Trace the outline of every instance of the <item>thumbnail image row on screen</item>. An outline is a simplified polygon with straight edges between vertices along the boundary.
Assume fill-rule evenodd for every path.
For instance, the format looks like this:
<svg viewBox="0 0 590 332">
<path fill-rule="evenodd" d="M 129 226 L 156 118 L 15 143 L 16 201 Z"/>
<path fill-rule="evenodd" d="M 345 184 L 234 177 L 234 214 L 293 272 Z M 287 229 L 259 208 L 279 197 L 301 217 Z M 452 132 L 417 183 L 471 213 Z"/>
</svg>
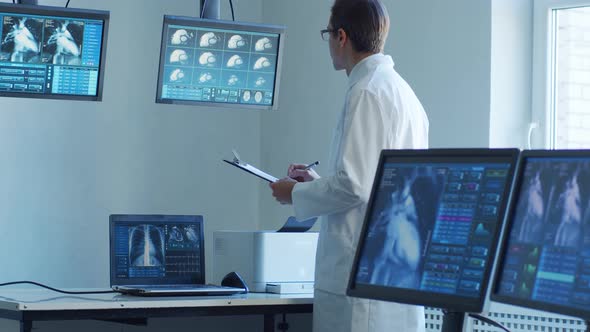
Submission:
<svg viewBox="0 0 590 332">
<path fill-rule="evenodd" d="M 198 51 L 186 49 L 171 48 L 167 48 L 166 57 L 166 64 L 170 65 L 194 67 L 215 68 L 223 68 L 235 70 L 243 70 L 259 72 L 274 72 L 276 67 L 276 56 L 247 54 L 249 53 L 240 54 L 218 51 Z"/>
<path fill-rule="evenodd" d="M 257 34 L 252 32 L 224 32 L 209 30 L 203 30 L 196 28 L 189 27 L 175 28 L 170 27 L 168 31 L 168 45 L 176 47 L 197 48 L 202 48 L 212 50 L 225 50 L 237 52 L 245 52 L 275 54 L 278 54 L 278 36 Z"/>
<path fill-rule="evenodd" d="M 166 83 L 178 85 L 201 86 L 211 86 L 231 88 L 247 88 L 251 89 L 273 91 L 275 77 L 273 73 L 260 73 L 213 69 L 200 69 L 182 68 L 171 66 L 166 66 L 164 72 Z"/>
</svg>

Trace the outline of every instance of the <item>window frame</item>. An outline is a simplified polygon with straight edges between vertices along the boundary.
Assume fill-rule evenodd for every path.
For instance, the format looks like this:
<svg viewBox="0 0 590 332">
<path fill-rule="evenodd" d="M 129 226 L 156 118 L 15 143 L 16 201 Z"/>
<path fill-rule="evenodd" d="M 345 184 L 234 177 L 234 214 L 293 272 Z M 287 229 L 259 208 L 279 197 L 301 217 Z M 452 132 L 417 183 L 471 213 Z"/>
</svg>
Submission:
<svg viewBox="0 0 590 332">
<path fill-rule="evenodd" d="M 556 68 L 553 60 L 556 50 L 556 31 L 553 18 L 554 10 L 590 6 L 590 0 L 533 0 L 533 39 L 532 84 L 532 105 L 531 124 L 529 132 L 529 148 L 538 148 L 555 149 L 555 115 L 553 111 L 555 104 L 555 76 Z"/>
</svg>

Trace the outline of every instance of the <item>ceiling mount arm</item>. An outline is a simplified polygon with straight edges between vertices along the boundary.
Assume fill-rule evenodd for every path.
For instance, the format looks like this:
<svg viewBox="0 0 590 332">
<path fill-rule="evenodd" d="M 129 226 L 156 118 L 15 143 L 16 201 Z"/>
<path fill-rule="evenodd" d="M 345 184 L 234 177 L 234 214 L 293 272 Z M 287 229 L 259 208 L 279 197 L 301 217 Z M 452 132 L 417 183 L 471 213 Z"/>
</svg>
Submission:
<svg viewBox="0 0 590 332">
<path fill-rule="evenodd" d="M 218 0 L 200 0 L 201 7 L 201 18 L 220 20 L 220 1 Z"/>
</svg>

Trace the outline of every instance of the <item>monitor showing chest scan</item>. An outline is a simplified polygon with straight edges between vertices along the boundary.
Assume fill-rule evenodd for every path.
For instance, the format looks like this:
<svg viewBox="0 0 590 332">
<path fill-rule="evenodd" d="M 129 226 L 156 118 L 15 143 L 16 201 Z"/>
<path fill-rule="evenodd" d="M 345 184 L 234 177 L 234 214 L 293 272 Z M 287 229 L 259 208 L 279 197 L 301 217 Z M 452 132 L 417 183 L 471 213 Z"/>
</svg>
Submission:
<svg viewBox="0 0 590 332">
<path fill-rule="evenodd" d="M 578 317 L 590 321 L 590 152 L 568 150 L 562 151 L 524 151 L 522 155 L 519 170 L 520 175 L 517 180 L 497 269 L 491 298 L 496 301 Z"/>
<path fill-rule="evenodd" d="M 0 96 L 84 100 L 97 101 L 102 99 L 103 76 L 106 54 L 106 45 L 109 16 L 109 12 L 103 11 L 29 5 L 0 4 L 1 36 L 0 59 Z"/>
<path fill-rule="evenodd" d="M 446 329 L 443 321 L 443 330 L 456 331 L 462 328 L 464 312 L 481 312 L 483 307 L 499 235 L 503 222 L 518 151 L 513 149 L 499 150 L 480 149 L 434 150 L 382 151 L 349 282 L 348 294 L 352 296 L 441 308 L 460 314 Z"/>
<path fill-rule="evenodd" d="M 204 105 L 208 106 L 262 109 L 277 109 L 282 56 L 285 27 L 270 25 L 164 15 L 156 103 Z"/>
</svg>

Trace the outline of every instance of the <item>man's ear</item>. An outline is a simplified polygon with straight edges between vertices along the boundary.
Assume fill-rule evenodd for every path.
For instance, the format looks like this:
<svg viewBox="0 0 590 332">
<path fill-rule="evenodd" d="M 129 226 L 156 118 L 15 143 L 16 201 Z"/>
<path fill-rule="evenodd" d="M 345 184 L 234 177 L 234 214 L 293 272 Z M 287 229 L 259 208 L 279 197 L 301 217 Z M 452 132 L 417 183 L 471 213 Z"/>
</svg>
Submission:
<svg viewBox="0 0 590 332">
<path fill-rule="evenodd" d="M 345 31 L 341 28 L 340 27 L 337 31 L 337 36 L 338 44 L 340 47 L 344 47 L 348 41 L 348 37 Z"/>
</svg>

